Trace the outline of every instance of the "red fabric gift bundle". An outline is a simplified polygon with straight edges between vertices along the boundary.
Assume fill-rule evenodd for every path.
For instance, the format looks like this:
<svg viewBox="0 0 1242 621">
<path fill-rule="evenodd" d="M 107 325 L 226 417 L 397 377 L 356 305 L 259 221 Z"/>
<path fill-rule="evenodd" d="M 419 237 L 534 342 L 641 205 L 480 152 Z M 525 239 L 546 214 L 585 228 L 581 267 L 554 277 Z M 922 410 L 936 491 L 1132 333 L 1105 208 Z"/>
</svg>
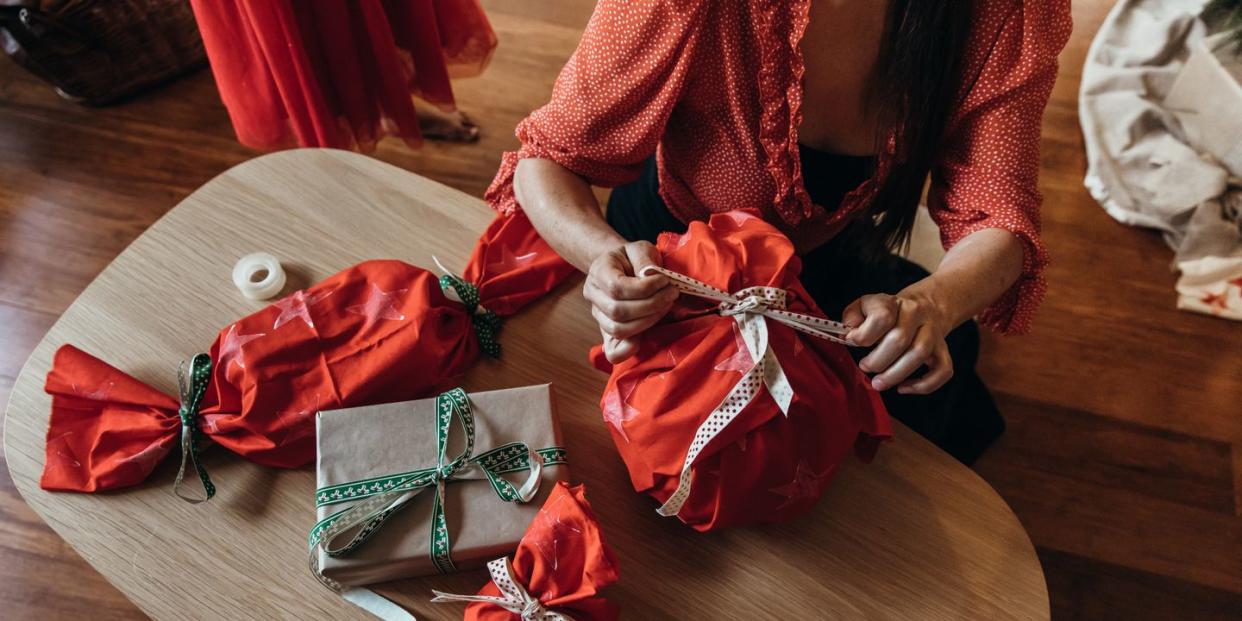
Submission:
<svg viewBox="0 0 1242 621">
<path fill-rule="evenodd" d="M 44 389 L 53 396 L 42 484 L 43 489 L 91 492 L 125 487 L 141 482 L 180 440 L 184 455 L 195 458 L 200 434 L 257 463 L 278 467 L 298 467 L 314 459 L 316 411 L 412 399 L 434 395 L 465 371 L 483 349 L 499 353 L 493 338 L 499 316 L 510 315 L 549 291 L 574 271 L 541 240 L 523 214 L 496 218 L 477 244 L 462 278 L 444 277 L 396 260 L 369 261 L 353 266 L 307 289 L 296 292 L 222 329 L 207 355 L 194 356 L 180 402 L 69 344 L 57 350 Z M 200 467 L 199 472 L 209 496 L 214 492 Z"/>
<path fill-rule="evenodd" d="M 658 511 L 703 531 L 729 526 L 788 520 L 811 510 L 837 466 L 852 449 L 868 461 L 881 441 L 891 436 L 890 421 L 879 396 L 834 335 L 846 332 L 842 325 L 827 321 L 798 280 L 801 264 L 790 241 L 774 227 L 746 210 L 713 215 L 708 223 L 692 222 L 684 235 L 662 234 L 658 244 L 665 273 L 683 293 L 662 322 L 640 335 L 637 355 L 611 367 L 598 346 L 591 354 L 596 367 L 611 372 L 600 406 L 636 489 L 664 503 Z"/>
<path fill-rule="evenodd" d="M 465 613 L 465 621 L 512 621 L 526 618 L 544 620 L 611 621 L 620 617 L 617 606 L 598 596 L 599 591 L 619 580 L 619 568 L 613 553 L 605 541 L 599 524 L 586 498 L 584 485 L 571 486 L 560 480 L 524 535 L 511 563 L 507 557 L 494 560 L 488 566 L 493 579 L 475 596 L 464 596 L 435 592 L 434 602 L 470 601 Z"/>
</svg>

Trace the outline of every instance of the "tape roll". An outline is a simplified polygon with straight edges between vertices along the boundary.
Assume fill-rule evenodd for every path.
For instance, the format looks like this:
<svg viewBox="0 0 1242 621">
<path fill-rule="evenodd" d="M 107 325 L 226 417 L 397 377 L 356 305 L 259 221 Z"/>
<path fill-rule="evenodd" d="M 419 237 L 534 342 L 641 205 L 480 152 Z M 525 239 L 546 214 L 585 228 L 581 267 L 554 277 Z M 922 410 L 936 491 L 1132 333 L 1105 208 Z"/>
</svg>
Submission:
<svg viewBox="0 0 1242 621">
<path fill-rule="evenodd" d="M 232 277 L 235 285 L 245 297 L 255 300 L 264 300 L 274 297 L 284 288 L 286 281 L 286 275 L 279 261 L 271 254 L 260 252 L 250 254 L 243 257 L 238 261 L 233 270 Z"/>
</svg>

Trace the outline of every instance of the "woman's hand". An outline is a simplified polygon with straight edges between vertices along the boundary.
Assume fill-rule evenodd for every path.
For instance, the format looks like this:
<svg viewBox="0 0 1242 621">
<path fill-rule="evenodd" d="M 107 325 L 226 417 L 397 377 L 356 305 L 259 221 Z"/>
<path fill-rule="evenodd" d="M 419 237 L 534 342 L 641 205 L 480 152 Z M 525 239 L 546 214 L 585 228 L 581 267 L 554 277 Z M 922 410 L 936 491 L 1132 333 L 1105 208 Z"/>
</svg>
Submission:
<svg viewBox="0 0 1242 621">
<path fill-rule="evenodd" d="M 663 275 L 638 276 L 647 265 L 660 265 L 660 255 L 653 245 L 645 241 L 637 241 L 618 246 L 600 255 L 590 264 L 582 294 L 592 305 L 592 314 L 598 323 L 604 338 L 604 352 L 608 361 L 615 364 L 632 356 L 636 350 L 636 342 L 631 338 L 653 325 L 667 313 L 679 294 Z"/>
<path fill-rule="evenodd" d="M 844 309 L 842 321 L 853 329 L 844 338 L 854 345 L 875 348 L 859 362 L 860 369 L 867 373 L 875 374 L 872 380 L 872 387 L 880 392 L 896 386 L 900 394 L 929 394 L 944 385 L 953 376 L 953 364 L 944 338 L 952 327 L 947 315 L 935 301 L 925 279 L 894 295 L 882 294 L 864 295 Z M 927 373 L 915 379 L 907 379 L 924 364 L 928 367 Z"/>
</svg>

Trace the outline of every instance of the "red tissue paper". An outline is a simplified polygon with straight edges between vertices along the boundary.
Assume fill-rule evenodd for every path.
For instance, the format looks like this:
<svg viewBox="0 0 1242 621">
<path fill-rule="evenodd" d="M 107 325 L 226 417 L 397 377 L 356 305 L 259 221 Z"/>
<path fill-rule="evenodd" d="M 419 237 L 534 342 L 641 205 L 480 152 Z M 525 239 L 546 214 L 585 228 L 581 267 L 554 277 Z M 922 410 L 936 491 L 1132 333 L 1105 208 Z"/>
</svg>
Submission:
<svg viewBox="0 0 1242 621">
<path fill-rule="evenodd" d="M 315 412 L 436 395 L 465 371 L 482 350 L 493 349 L 497 317 L 511 314 L 548 292 L 574 271 L 539 237 L 521 212 L 496 218 L 478 242 L 461 279 L 449 277 L 444 282 L 430 271 L 395 260 L 376 260 L 357 264 L 307 289 L 296 292 L 222 329 L 209 351 L 210 361 L 196 355 L 191 366 L 190 396 L 177 400 L 68 343 L 57 350 L 44 388 L 53 398 L 41 487 L 51 490 L 94 492 L 139 484 L 178 443 L 194 459 L 200 435 L 262 465 L 291 468 L 308 463 L 315 455 Z M 201 467 L 199 472 L 210 497 L 213 491 Z"/>
<path fill-rule="evenodd" d="M 719 291 L 720 298 L 706 299 L 684 292 L 661 323 L 641 334 L 636 355 L 614 366 L 607 362 L 599 346 L 590 353 L 596 367 L 611 373 L 601 400 L 601 409 L 635 489 L 663 503 L 658 512 L 677 517 L 700 532 L 733 525 L 784 521 L 810 511 L 839 464 L 851 450 L 867 461 L 891 434 L 890 420 L 881 400 L 841 343 L 809 334 L 824 325 L 843 333 L 843 326 L 827 320 L 798 280 L 802 265 L 789 239 L 749 210 L 712 215 L 710 222 L 692 222 L 684 235 L 664 233 L 656 244 L 669 275 Z M 811 329 L 798 329 L 775 319 L 794 318 Z"/>
<path fill-rule="evenodd" d="M 522 538 L 511 562 L 505 556 L 488 564 L 493 580 L 472 597 L 435 592 L 434 602 L 470 601 L 465 613 L 465 621 L 511 621 L 523 619 L 572 619 L 576 621 L 613 621 L 619 617 L 619 607 L 599 596 L 600 590 L 616 582 L 619 577 L 618 563 L 603 536 L 599 523 L 586 498 L 584 485 L 572 486 L 559 480 Z"/>
</svg>

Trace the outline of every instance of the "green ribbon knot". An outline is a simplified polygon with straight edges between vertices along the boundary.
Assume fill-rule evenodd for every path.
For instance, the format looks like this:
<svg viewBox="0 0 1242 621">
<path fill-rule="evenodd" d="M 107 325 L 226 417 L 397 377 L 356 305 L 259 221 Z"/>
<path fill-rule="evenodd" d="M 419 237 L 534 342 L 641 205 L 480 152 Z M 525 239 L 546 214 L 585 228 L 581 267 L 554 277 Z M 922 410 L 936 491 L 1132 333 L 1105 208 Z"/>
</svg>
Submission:
<svg viewBox="0 0 1242 621">
<path fill-rule="evenodd" d="M 308 541 L 311 551 L 311 568 L 318 575 L 317 548 L 322 547 L 329 556 L 336 557 L 347 555 L 367 541 L 395 513 L 406 506 L 424 490 L 434 490 L 430 542 L 431 560 L 439 573 L 455 572 L 451 556 L 451 544 L 444 507 L 444 488 L 449 482 L 486 479 L 498 497 L 504 502 L 529 502 L 537 491 L 542 468 L 566 463 L 566 452 L 561 446 L 533 450 L 522 442 L 507 443 L 474 456 L 475 424 L 468 397 L 464 390 L 456 388 L 438 396 L 436 400 L 436 432 L 437 462 L 433 467 L 370 478 L 316 489 L 316 508 L 352 501 L 357 503 L 318 522 L 311 530 Z M 454 420 L 458 421 L 465 437 L 465 449 L 451 458 L 447 455 L 449 430 Z M 530 471 L 526 482 L 520 488 L 501 476 L 506 473 Z M 332 545 L 340 538 L 346 542 L 337 548 Z"/>
<path fill-rule="evenodd" d="M 498 339 L 498 335 L 502 321 L 500 317 L 493 312 L 484 308 L 479 304 L 480 300 L 477 286 L 459 277 L 447 273 L 439 277 L 440 288 L 446 293 L 453 292 L 458 300 L 465 306 L 467 311 L 471 316 L 473 325 L 481 350 L 487 355 L 494 358 L 500 358 L 501 349 Z"/>
<path fill-rule="evenodd" d="M 191 358 L 188 375 L 183 361 L 178 369 L 178 379 L 180 399 L 179 416 L 181 420 L 181 463 L 174 485 L 174 493 L 183 500 L 195 504 L 207 501 L 214 497 L 216 490 L 199 456 L 202 433 L 198 424 L 198 413 L 211 378 L 212 362 L 208 354 L 200 353 Z M 205 497 L 192 496 L 184 494 L 181 489 L 186 469 L 187 460 L 192 463 L 202 484 Z"/>
</svg>

